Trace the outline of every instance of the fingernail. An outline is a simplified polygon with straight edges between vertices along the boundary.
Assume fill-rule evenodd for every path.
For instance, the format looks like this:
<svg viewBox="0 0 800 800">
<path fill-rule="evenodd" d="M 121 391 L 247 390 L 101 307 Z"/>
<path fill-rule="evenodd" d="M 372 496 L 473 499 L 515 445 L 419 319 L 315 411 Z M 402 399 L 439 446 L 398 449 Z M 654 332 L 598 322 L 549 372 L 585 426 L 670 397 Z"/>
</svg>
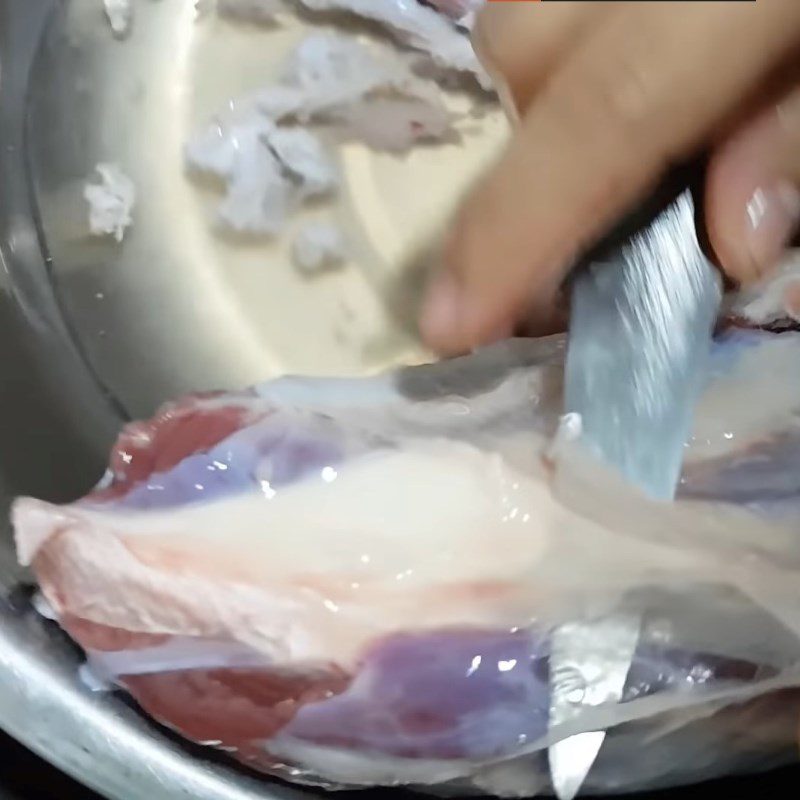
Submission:
<svg viewBox="0 0 800 800">
<path fill-rule="evenodd" d="M 759 275 L 772 268 L 779 259 L 790 241 L 800 222 L 800 191 L 793 185 L 785 181 L 781 181 L 769 187 L 756 189 L 746 207 L 746 222 L 747 228 L 746 243 L 749 257 Z"/>
<path fill-rule="evenodd" d="M 435 346 L 442 346 L 451 341 L 458 335 L 460 320 L 461 291 L 458 282 L 450 272 L 442 272 L 437 275 L 432 282 L 427 292 L 420 316 L 420 328 L 424 339 Z"/>
</svg>

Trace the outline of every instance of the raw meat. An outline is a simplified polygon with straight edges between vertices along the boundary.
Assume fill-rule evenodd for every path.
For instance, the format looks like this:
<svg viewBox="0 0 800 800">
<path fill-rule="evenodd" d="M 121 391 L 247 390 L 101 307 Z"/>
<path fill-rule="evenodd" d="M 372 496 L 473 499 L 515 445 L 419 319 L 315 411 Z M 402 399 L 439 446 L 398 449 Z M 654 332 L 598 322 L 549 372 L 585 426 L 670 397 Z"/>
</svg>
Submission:
<svg viewBox="0 0 800 800">
<path fill-rule="evenodd" d="M 123 240 L 126 229 L 133 224 L 132 213 L 136 200 L 136 190 L 133 182 L 117 164 L 97 164 L 96 170 L 101 179 L 101 183 L 87 183 L 84 189 L 84 197 L 89 205 L 89 225 L 92 235 L 99 236 L 112 235 L 118 243 Z"/>
<path fill-rule="evenodd" d="M 587 460 L 560 420 L 563 338 L 508 342 L 459 360 L 362 380 L 280 379 L 246 391 L 189 398 L 166 406 L 151 421 L 127 426 L 114 449 L 107 477 L 88 497 L 64 508 L 33 499 L 17 500 L 13 512 L 19 558 L 34 568 L 49 609 L 84 648 L 95 675 L 131 693 L 151 716 L 195 741 L 216 744 L 251 766 L 298 781 L 336 786 L 413 785 L 438 790 L 527 796 L 547 790 L 549 635 L 554 627 L 624 606 L 646 620 L 621 704 L 593 707 L 549 734 L 557 739 L 584 730 L 609 729 L 609 737 L 586 788 L 609 793 L 697 780 L 736 769 L 771 766 L 793 755 L 800 681 L 800 633 L 797 452 L 800 334 L 729 329 L 720 335 L 687 454 L 680 499 L 674 504 L 651 503 Z"/>
<path fill-rule="evenodd" d="M 343 232 L 336 226 L 330 223 L 320 222 L 313 222 L 306 225 L 298 231 L 292 245 L 292 257 L 294 265 L 302 274 L 313 275 L 335 269 L 343 264 L 345 259 L 345 244 Z"/>
</svg>

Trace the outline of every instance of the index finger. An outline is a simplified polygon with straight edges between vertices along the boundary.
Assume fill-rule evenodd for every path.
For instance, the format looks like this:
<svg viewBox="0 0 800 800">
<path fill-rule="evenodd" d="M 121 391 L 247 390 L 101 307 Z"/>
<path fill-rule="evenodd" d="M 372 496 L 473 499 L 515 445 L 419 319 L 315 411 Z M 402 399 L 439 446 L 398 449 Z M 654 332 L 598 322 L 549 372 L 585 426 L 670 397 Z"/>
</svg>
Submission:
<svg viewBox="0 0 800 800">
<path fill-rule="evenodd" d="M 435 282 L 422 318 L 422 331 L 429 343 L 441 351 L 454 352 L 475 346 L 516 318 L 531 304 L 546 306 L 558 288 L 571 258 L 653 185 L 671 163 L 688 155 L 796 44 L 800 30 L 800 4 L 794 0 L 763 0 L 757 3 L 697 2 L 681 7 L 680 13 L 670 4 L 622 4 L 562 62 L 529 109 L 506 153 L 468 198 L 457 216 L 445 258 L 446 277 Z"/>
</svg>

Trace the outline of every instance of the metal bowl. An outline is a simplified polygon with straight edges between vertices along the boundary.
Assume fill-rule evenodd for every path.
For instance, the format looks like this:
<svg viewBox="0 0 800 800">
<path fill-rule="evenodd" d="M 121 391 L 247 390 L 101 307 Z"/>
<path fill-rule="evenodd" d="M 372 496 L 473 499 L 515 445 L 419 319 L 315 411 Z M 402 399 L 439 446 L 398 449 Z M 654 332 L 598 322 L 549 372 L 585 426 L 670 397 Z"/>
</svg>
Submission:
<svg viewBox="0 0 800 800">
<path fill-rule="evenodd" d="M 126 41 L 115 41 L 103 17 L 101 0 L 0 0 L 0 255 L 2 259 L 0 306 L 0 495 L 4 514 L 12 498 L 23 493 L 57 501 L 75 499 L 99 478 L 114 434 L 125 419 L 148 414 L 162 401 L 181 392 L 246 385 L 279 372 L 357 373 L 426 358 L 407 325 L 397 291 L 456 197 L 504 137 L 502 115 L 489 110 L 460 142 L 398 159 L 347 146 L 341 153 L 344 192 L 336 212 L 354 242 L 354 262 L 339 274 L 308 283 L 289 268 L 286 243 L 258 244 L 228 240 L 211 232 L 212 190 L 190 184 L 181 170 L 181 144 L 190 130 L 236 93 L 259 84 L 306 25 L 298 20 L 271 32 L 238 27 L 215 20 L 195 20 L 194 0 L 138 0 L 134 29 Z M 80 655 L 58 628 L 36 615 L 24 585 L 31 578 L 18 568 L 7 524 L 0 551 L 0 578 L 6 601 L 0 605 L 0 726 L 44 758 L 107 797 L 128 800 L 240 800 L 270 797 L 303 797 L 307 793 L 262 780 L 169 736 L 116 696 L 89 692 L 78 679 Z M 122 246 L 89 237 L 82 189 L 96 162 L 118 161 L 137 183 L 140 196 L 135 225 Z M 470 105 L 467 95 L 453 102 Z"/>
</svg>

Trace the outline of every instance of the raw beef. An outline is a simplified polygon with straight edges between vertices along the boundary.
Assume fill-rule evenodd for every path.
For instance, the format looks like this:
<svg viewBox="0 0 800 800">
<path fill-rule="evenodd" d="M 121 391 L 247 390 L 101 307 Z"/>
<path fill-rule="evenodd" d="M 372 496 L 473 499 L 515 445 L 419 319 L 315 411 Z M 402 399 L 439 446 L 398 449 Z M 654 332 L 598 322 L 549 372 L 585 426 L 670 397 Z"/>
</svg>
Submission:
<svg viewBox="0 0 800 800">
<path fill-rule="evenodd" d="M 93 675 L 130 693 L 151 716 L 193 740 L 219 746 L 254 767 L 298 781 L 334 786 L 413 785 L 430 789 L 526 796 L 549 790 L 544 750 L 549 742 L 584 730 L 609 729 L 608 740 L 586 788 L 608 793 L 680 783 L 740 769 L 773 766 L 793 752 L 800 682 L 799 501 L 800 334 L 729 329 L 716 340 L 708 385 L 698 407 L 677 503 L 651 503 L 586 459 L 560 424 L 563 338 L 509 342 L 459 360 L 362 380 L 280 379 L 246 391 L 193 397 L 165 406 L 151 421 L 129 425 L 118 440 L 105 481 L 85 499 L 63 507 L 32 499 L 19 499 L 13 510 L 19 558 L 32 566 L 53 614 L 86 652 Z M 636 610 L 646 620 L 621 703 L 590 708 L 572 725 L 548 732 L 549 632 L 567 620 L 588 619 L 618 607 Z"/>
</svg>

